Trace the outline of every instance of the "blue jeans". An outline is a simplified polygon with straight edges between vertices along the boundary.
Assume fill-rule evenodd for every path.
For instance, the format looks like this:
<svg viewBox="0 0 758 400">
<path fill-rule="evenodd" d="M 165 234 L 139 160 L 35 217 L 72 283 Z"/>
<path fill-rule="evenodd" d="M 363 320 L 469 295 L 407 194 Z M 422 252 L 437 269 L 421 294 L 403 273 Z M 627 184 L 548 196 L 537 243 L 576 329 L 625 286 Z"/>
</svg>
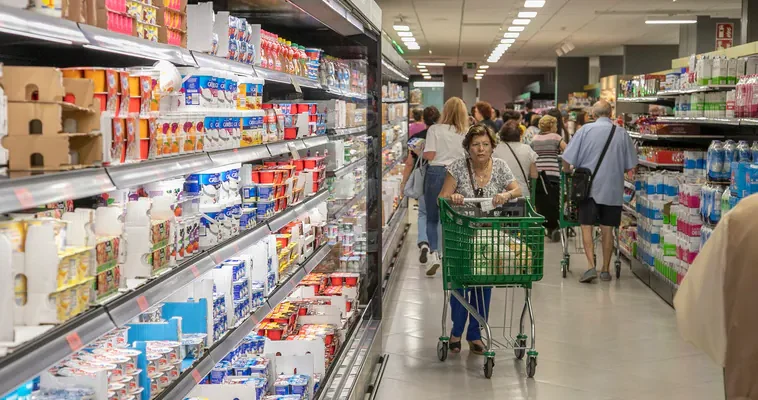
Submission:
<svg viewBox="0 0 758 400">
<path fill-rule="evenodd" d="M 473 316 L 469 316 L 469 314 L 465 307 L 459 302 L 457 298 L 451 295 L 450 303 L 451 309 L 451 316 L 453 324 L 451 336 L 458 337 L 462 337 L 467 318 L 468 318 L 468 327 L 465 340 L 472 341 L 481 339 L 481 334 L 479 322 Z M 471 306 L 486 320 L 488 319 L 490 301 L 491 299 L 491 288 L 471 288 L 473 289 L 456 290 L 458 293 L 463 295 Z"/>
<path fill-rule="evenodd" d="M 419 245 L 429 242 L 426 228 L 427 224 L 427 217 L 426 204 L 424 196 L 421 196 L 418 200 L 418 215 L 417 224 L 418 228 L 417 243 Z"/>
<path fill-rule="evenodd" d="M 441 226 L 440 224 L 438 198 L 442 188 L 447 172 L 446 167 L 442 166 L 429 166 L 427 170 L 424 187 L 424 197 L 426 205 L 426 231 L 429 241 L 430 248 L 432 252 L 439 251 L 440 247 Z"/>
</svg>

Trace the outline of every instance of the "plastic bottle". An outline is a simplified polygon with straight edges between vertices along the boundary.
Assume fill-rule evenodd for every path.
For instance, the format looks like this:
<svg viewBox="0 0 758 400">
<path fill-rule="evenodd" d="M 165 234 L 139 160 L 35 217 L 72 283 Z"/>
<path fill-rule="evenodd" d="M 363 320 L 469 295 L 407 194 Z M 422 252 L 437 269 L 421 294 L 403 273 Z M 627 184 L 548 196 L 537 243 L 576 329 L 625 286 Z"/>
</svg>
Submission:
<svg viewBox="0 0 758 400">
<path fill-rule="evenodd" d="M 709 220 L 711 224 L 716 224 L 720 221 L 721 215 L 721 205 L 720 203 L 723 196 L 723 189 L 719 186 L 715 186 L 717 187 L 712 188 L 712 198 L 711 196 L 712 205 L 710 208 Z"/>
<path fill-rule="evenodd" d="M 746 140 L 739 140 L 737 147 L 737 160 L 735 161 L 741 162 L 745 162 L 750 163 L 752 159 L 751 149 L 750 146 Z"/>
<path fill-rule="evenodd" d="M 712 142 L 707 151 L 707 167 L 706 165 L 708 179 L 717 180 L 721 179 L 725 156 L 724 149 L 721 141 L 716 140 Z"/>
<path fill-rule="evenodd" d="M 731 209 L 729 199 L 730 201 L 731 194 L 731 190 L 727 187 L 726 187 L 721 197 L 721 213 L 722 217 L 724 215 Z"/>
<path fill-rule="evenodd" d="M 731 163 L 736 161 L 737 155 L 737 147 L 736 143 L 732 140 L 728 140 L 723 144 L 724 154 L 724 160 L 720 177 L 721 180 L 729 180 L 731 176 Z"/>
<path fill-rule="evenodd" d="M 758 164 L 758 141 L 754 141 L 751 147 L 752 160 L 754 164 Z"/>
</svg>

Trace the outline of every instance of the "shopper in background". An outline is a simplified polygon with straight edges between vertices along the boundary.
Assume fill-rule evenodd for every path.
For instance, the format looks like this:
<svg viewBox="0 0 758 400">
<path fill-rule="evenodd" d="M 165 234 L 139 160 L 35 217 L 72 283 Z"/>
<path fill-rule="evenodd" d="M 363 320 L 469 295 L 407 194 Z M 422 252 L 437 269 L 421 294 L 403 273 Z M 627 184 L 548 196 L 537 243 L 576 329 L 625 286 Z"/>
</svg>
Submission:
<svg viewBox="0 0 758 400">
<path fill-rule="evenodd" d="M 423 120 L 422 121 L 423 115 L 422 110 L 418 108 L 414 108 L 412 111 L 412 115 L 414 122 L 410 124 L 408 128 L 409 136 L 410 137 L 414 136 L 419 132 L 423 130 L 427 129 L 427 126 Z"/>
<path fill-rule="evenodd" d="M 521 190 L 511 170 L 504 160 L 493 158 L 493 151 L 497 145 L 494 133 L 485 125 L 474 125 L 468 131 L 462 144 L 467 154 L 449 164 L 440 197 L 448 199 L 455 204 L 463 204 L 463 198 L 492 198 L 492 205 L 499 206 L 510 200 L 521 196 Z M 482 354 L 484 350 L 478 321 L 473 317 L 469 318 L 469 312 L 455 297 L 451 297 L 450 305 L 453 325 L 449 344 L 450 352 L 457 353 L 461 351 L 461 340 L 468 318 L 468 328 L 466 336 L 471 352 L 475 354 Z M 492 288 L 475 288 L 460 292 L 472 307 L 487 320 Z"/>
<path fill-rule="evenodd" d="M 502 127 L 504 123 L 503 119 L 502 119 L 500 110 L 496 108 L 493 107 L 495 114 L 495 118 L 494 120 L 496 128 L 496 132 L 500 132 L 499 131 Z"/>
<path fill-rule="evenodd" d="M 559 239 L 558 223 L 559 211 L 560 170 L 559 155 L 566 148 L 566 144 L 557 133 L 557 119 L 549 115 L 540 118 L 539 123 L 540 134 L 534 137 L 531 146 L 538 156 L 536 166 L 539 173 L 535 196 L 535 204 L 538 212 L 545 217 L 544 225 L 547 230 L 547 234 L 554 242 Z"/>
<path fill-rule="evenodd" d="M 530 122 L 533 115 L 535 114 L 533 110 L 533 104 L 530 102 L 526 104 L 526 111 L 523 120 L 529 122 Z"/>
<path fill-rule="evenodd" d="M 540 131 L 539 128 L 539 121 L 542 115 L 537 114 L 533 114 L 529 122 L 529 126 L 527 127 L 523 137 L 522 142 L 527 145 L 530 145 L 533 140 L 534 136 L 538 135 Z"/>
<path fill-rule="evenodd" d="M 459 97 L 452 97 L 445 102 L 439 124 L 435 124 L 428 129 L 423 158 L 429 161 L 424 188 L 424 192 L 427 215 L 427 222 L 426 227 L 431 253 L 431 264 L 426 273 L 428 277 L 433 277 L 441 265 L 441 260 L 439 243 L 440 233 L 439 207 L 437 201 L 440 192 L 444 183 L 446 174 L 446 167 L 455 160 L 463 157 L 465 153 L 461 145 L 465 134 L 468 129 L 468 117 L 465 104 Z"/>
<path fill-rule="evenodd" d="M 758 195 L 752 195 L 741 201 L 735 207 L 723 216 L 703 248 L 690 266 L 677 292 L 674 302 L 679 330 L 682 337 L 710 356 L 713 361 L 724 368 L 724 380 L 726 399 L 758 399 L 758 321 L 754 315 L 758 292 L 758 272 L 755 261 L 758 257 L 758 249 L 755 245 L 755 239 L 758 235 L 758 226 L 755 222 L 755 216 L 758 212 Z"/>
<path fill-rule="evenodd" d="M 546 114 L 552 116 L 557 120 L 558 127 L 557 132 L 563 139 L 567 144 L 570 138 L 566 130 L 564 122 L 566 118 L 565 114 L 556 108 L 551 108 Z"/>
<path fill-rule="evenodd" d="M 526 127 L 522 123 L 522 115 L 518 112 L 514 110 L 506 110 L 503 114 L 503 120 L 505 124 L 509 121 L 517 121 L 518 125 L 523 138 L 524 133 L 525 135 Z"/>
<path fill-rule="evenodd" d="M 620 225 L 624 187 L 624 173 L 637 165 L 637 154 L 630 137 L 623 127 L 612 129 L 614 125 L 609 118 L 612 111 L 610 104 L 601 99 L 592 107 L 597 122 L 587 124 L 574 135 L 563 155 L 564 170 L 569 171 L 571 165 L 575 168 L 586 168 L 594 172 L 607 141 L 611 137 L 609 146 L 596 175 L 592 177 L 590 197 L 578 204 L 579 222 L 581 226 L 583 243 L 589 267 L 580 278 L 580 282 L 589 283 L 598 277 L 594 259 L 593 226 L 598 223 L 601 228 L 603 255 L 603 264 L 599 279 L 610 282 L 611 276 L 609 269 L 611 256 L 613 249 L 613 229 Z"/>
<path fill-rule="evenodd" d="M 474 109 L 474 118 L 477 124 L 485 125 L 493 131 L 493 132 L 497 132 L 495 123 L 492 119 L 493 110 L 490 104 L 486 102 L 480 101 L 475 104 Z"/>
<path fill-rule="evenodd" d="M 518 124 L 514 121 L 510 121 L 502 126 L 504 127 L 499 131 L 500 145 L 495 148 L 493 157 L 501 159 L 505 161 L 513 173 L 524 197 L 530 197 L 530 180 L 538 178 L 538 172 L 536 166 L 537 154 L 530 146 L 521 142 L 521 136 Z"/>
<path fill-rule="evenodd" d="M 428 128 L 419 132 L 408 140 L 408 147 L 409 151 L 402 177 L 401 188 L 405 188 L 406 182 L 415 168 L 427 168 L 428 163 L 422 156 L 424 151 Z M 427 219 L 425 198 L 422 195 L 418 200 L 418 214 L 417 223 L 418 229 L 417 240 L 417 244 L 420 250 L 419 260 L 422 264 L 426 264 L 430 248 L 428 238 L 426 224 Z M 423 121 L 426 127 L 430 127 L 438 121 L 440 117 L 439 110 L 433 106 L 429 106 L 423 110 Z"/>
</svg>

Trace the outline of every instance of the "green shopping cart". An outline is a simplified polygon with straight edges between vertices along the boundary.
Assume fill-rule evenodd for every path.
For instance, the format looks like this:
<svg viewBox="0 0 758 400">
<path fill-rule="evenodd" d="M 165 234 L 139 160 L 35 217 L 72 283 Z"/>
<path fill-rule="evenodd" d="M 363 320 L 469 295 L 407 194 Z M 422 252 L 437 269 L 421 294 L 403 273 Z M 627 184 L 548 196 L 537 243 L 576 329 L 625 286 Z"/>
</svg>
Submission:
<svg viewBox="0 0 758 400">
<path fill-rule="evenodd" d="M 533 210 L 532 205 L 526 199 L 518 199 L 486 213 L 477 203 L 493 199 L 464 199 L 464 205 L 454 205 L 445 199 L 439 199 L 443 250 L 442 271 L 445 300 L 442 319 L 442 331 L 437 348 L 438 357 L 442 362 L 447 359 L 450 337 L 446 326 L 447 310 L 451 295 L 457 299 L 478 322 L 486 338 L 484 373 L 486 378 L 491 378 L 494 365 L 495 349 L 513 349 L 517 359 L 522 359 L 527 355 L 526 367 L 528 377 L 534 377 L 538 354 L 535 348 L 535 323 L 531 300 L 532 283 L 543 278 L 544 244 L 544 218 Z M 505 288 L 506 294 L 502 327 L 490 326 L 486 318 L 467 302 L 460 290 L 480 291 L 477 298 L 483 298 L 484 288 Z M 515 291 L 518 287 L 525 289 L 525 299 L 519 322 L 518 334 L 513 336 Z M 528 311 L 530 320 L 530 337 L 524 333 L 524 320 Z M 502 329 L 502 339 L 494 339 L 492 333 L 493 329 Z"/>
<path fill-rule="evenodd" d="M 566 278 L 567 274 L 570 270 L 571 247 L 569 239 L 577 237 L 576 232 L 573 228 L 581 226 L 578 222 L 578 205 L 571 201 L 568 192 L 571 185 L 571 175 L 561 170 L 559 208 L 559 228 L 561 241 L 563 252 L 563 257 L 561 261 L 561 270 L 563 278 Z M 614 228 L 615 248 L 615 259 L 614 266 L 617 279 L 620 278 L 621 268 L 618 240 L 618 228 Z M 579 254 L 584 255 L 584 248 L 581 240 L 575 239 L 573 254 Z M 600 236 L 598 230 L 593 231 L 594 236 L 595 248 L 600 240 Z M 594 260 L 596 266 L 597 264 L 597 256 L 594 254 Z"/>
</svg>

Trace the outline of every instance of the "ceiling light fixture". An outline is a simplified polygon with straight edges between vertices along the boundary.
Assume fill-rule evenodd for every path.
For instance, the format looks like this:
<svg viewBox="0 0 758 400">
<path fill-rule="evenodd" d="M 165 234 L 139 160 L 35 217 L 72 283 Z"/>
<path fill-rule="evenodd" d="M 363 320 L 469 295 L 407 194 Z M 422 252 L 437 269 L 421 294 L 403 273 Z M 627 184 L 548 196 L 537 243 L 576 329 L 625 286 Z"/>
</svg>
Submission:
<svg viewBox="0 0 758 400">
<path fill-rule="evenodd" d="M 529 19 L 522 19 L 516 18 L 518 19 L 514 19 L 512 23 L 515 25 L 527 25 L 532 21 Z"/>
<path fill-rule="evenodd" d="M 679 18 L 681 19 L 646 19 L 645 23 L 648 24 L 693 24 L 697 23 L 697 19 L 683 19 Z"/>
<path fill-rule="evenodd" d="M 416 39 L 413 37 L 403 37 L 402 36 L 401 41 L 406 42 L 416 42 Z"/>
<path fill-rule="evenodd" d="M 397 32 L 397 35 L 401 37 L 412 37 L 413 35 L 413 33 L 408 31 L 400 31 L 402 32 Z"/>
<path fill-rule="evenodd" d="M 481 80 L 483 78 L 481 77 L 476 77 L 473 79 L 477 80 Z"/>
<path fill-rule="evenodd" d="M 481 69 L 487 69 L 491 66 L 487 65 L 482 65 L 478 68 Z"/>
<path fill-rule="evenodd" d="M 421 62 L 416 65 L 423 66 L 444 66 L 447 65 L 443 62 Z"/>
<path fill-rule="evenodd" d="M 525 30 L 525 27 L 521 26 L 512 26 L 508 28 L 509 33 L 510 32 L 521 32 Z"/>
<path fill-rule="evenodd" d="M 405 31 L 410 31 L 410 27 L 406 25 L 395 25 L 394 24 L 393 29 L 398 32 Z"/>
<path fill-rule="evenodd" d="M 423 78 L 426 80 L 430 80 L 433 78 L 430 76 L 424 76 Z"/>
<path fill-rule="evenodd" d="M 537 12 L 533 11 L 523 11 L 518 13 L 518 18 L 533 18 L 537 16 Z"/>
<path fill-rule="evenodd" d="M 507 32 L 502 36 L 505 38 L 518 38 L 520 35 L 520 33 L 516 32 Z"/>
<path fill-rule="evenodd" d="M 524 4 L 525 9 L 526 8 L 540 8 L 544 6 L 546 1 L 542 0 L 526 0 Z"/>
<path fill-rule="evenodd" d="M 511 38 L 505 38 L 507 39 L 503 39 L 499 42 L 502 44 L 510 44 L 515 43 L 515 39 Z"/>
</svg>

